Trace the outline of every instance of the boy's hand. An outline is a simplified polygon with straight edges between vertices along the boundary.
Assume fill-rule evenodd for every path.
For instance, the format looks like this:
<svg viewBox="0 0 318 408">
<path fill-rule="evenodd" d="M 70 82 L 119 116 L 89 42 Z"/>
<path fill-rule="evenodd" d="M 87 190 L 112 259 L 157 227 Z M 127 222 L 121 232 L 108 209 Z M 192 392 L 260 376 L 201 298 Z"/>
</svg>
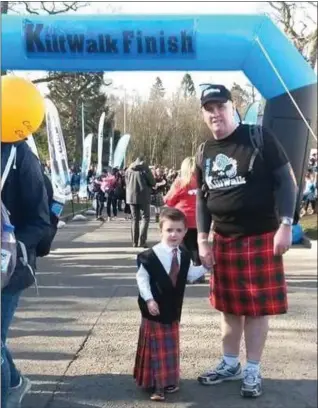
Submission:
<svg viewBox="0 0 318 408">
<path fill-rule="evenodd" d="M 200 259 L 202 263 L 206 269 L 212 269 L 215 264 L 212 247 L 210 245 L 207 240 L 206 240 L 199 242 L 198 246 Z"/>
<path fill-rule="evenodd" d="M 149 313 L 153 316 L 156 316 L 160 314 L 158 304 L 152 299 L 147 301 L 147 305 Z"/>
</svg>

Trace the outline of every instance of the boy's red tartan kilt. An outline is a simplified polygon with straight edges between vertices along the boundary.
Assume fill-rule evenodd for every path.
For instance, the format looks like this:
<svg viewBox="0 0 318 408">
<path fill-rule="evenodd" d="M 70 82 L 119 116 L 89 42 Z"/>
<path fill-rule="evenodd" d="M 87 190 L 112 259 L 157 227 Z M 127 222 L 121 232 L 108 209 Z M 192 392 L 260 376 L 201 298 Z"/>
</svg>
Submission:
<svg viewBox="0 0 318 408">
<path fill-rule="evenodd" d="M 287 303 L 286 284 L 285 280 L 282 256 L 274 256 L 273 249 L 273 243 L 275 232 L 269 232 L 261 235 L 237 238 L 227 238 L 214 233 L 214 245 L 213 249 L 216 264 L 210 282 L 210 301 L 213 307 L 222 312 L 242 316 L 258 316 L 282 314 L 287 312 Z"/>
<path fill-rule="evenodd" d="M 180 357 L 179 350 L 179 323 L 175 322 L 171 324 L 164 324 L 156 322 L 143 318 L 141 323 L 134 369 L 134 378 L 138 386 L 145 388 L 163 388 L 172 385 L 178 385 L 180 376 L 180 366 L 179 361 Z"/>
</svg>

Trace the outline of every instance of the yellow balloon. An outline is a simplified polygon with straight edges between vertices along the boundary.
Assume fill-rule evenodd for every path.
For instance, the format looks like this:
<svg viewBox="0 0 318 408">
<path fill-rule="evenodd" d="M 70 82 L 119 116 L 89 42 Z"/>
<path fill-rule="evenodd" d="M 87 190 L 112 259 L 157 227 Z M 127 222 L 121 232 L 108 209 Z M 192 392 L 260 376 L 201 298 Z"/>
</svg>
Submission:
<svg viewBox="0 0 318 408">
<path fill-rule="evenodd" d="M 43 120 L 45 112 L 45 106 L 44 99 L 35 85 L 31 82 L 21 77 L 5 75 L 1 77 L 1 107 L 2 113 L 1 117 L 2 121 L 1 126 L 1 142 L 10 143 L 20 141 L 25 139 L 39 128 Z"/>
</svg>

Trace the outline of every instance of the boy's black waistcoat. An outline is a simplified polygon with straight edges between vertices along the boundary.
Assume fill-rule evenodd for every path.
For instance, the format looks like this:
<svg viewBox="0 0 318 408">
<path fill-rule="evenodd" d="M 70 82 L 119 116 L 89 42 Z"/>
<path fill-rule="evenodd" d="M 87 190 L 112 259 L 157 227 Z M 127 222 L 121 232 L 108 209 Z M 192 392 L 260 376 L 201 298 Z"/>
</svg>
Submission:
<svg viewBox="0 0 318 408">
<path fill-rule="evenodd" d="M 180 269 L 177 280 L 176 286 L 174 287 L 170 278 L 160 261 L 153 250 L 150 249 L 138 255 L 137 258 L 138 267 L 142 264 L 149 274 L 151 291 L 154 299 L 159 306 L 160 316 L 152 316 L 149 312 L 146 303 L 139 294 L 138 302 L 142 316 L 150 320 L 166 324 L 169 324 L 176 321 L 180 321 L 184 294 L 190 263 L 190 256 L 187 251 L 181 249 L 181 256 Z"/>
</svg>

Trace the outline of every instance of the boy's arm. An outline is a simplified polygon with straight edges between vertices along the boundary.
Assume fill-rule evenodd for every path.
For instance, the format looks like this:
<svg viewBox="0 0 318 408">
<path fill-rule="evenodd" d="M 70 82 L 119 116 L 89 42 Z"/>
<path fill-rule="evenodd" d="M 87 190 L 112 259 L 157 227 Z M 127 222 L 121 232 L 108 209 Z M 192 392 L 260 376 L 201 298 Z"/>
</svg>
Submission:
<svg viewBox="0 0 318 408">
<path fill-rule="evenodd" d="M 194 266 L 192 260 L 191 260 L 189 269 L 188 273 L 187 278 L 188 281 L 193 282 L 195 281 L 209 271 L 202 265 L 200 266 Z"/>
<path fill-rule="evenodd" d="M 137 272 L 136 276 L 138 288 L 140 295 L 146 302 L 153 299 L 153 296 L 151 291 L 149 279 L 149 275 L 147 271 L 143 266 L 142 264 L 141 264 Z"/>
</svg>

